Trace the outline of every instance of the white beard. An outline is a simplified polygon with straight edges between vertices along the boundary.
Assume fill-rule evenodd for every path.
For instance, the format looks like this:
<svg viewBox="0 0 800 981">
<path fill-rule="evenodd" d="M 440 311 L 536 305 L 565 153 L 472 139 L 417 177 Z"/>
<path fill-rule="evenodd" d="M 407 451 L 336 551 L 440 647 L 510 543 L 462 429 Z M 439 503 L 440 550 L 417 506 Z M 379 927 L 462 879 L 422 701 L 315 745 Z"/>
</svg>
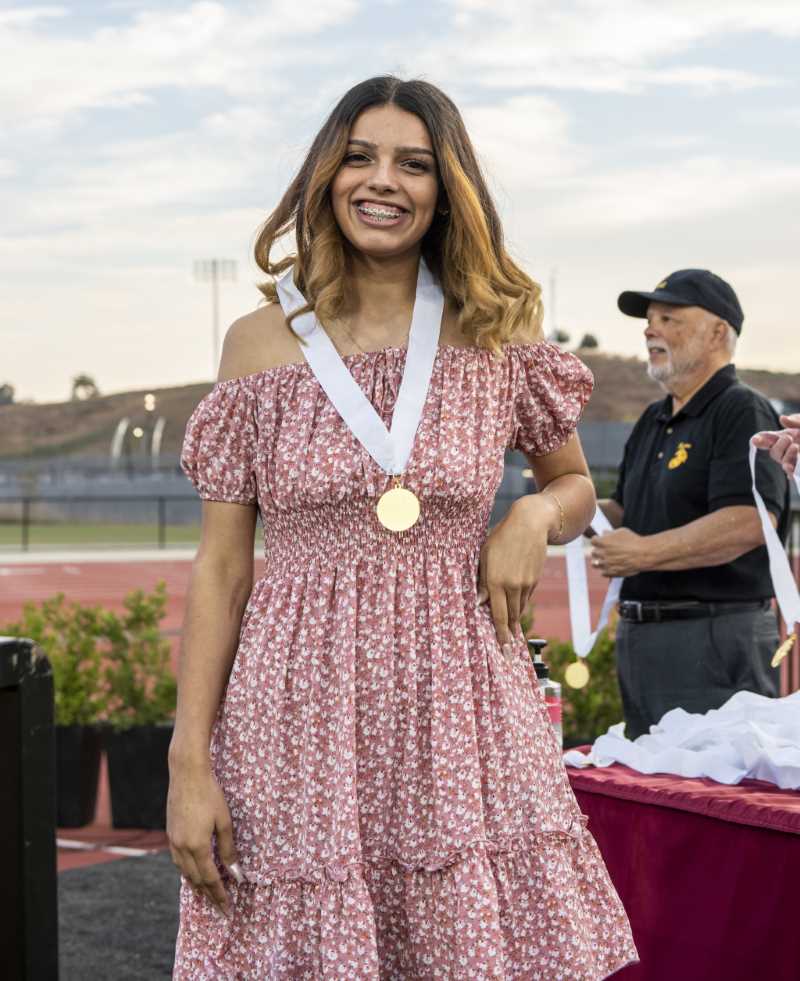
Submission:
<svg viewBox="0 0 800 981">
<path fill-rule="evenodd" d="M 699 368 L 702 360 L 698 357 L 692 357 L 690 353 L 684 361 L 676 363 L 671 352 L 667 351 L 667 358 L 666 363 L 658 365 L 649 362 L 647 366 L 647 375 L 659 384 L 665 391 L 670 392 L 667 383 L 680 376 L 690 375 Z"/>
</svg>

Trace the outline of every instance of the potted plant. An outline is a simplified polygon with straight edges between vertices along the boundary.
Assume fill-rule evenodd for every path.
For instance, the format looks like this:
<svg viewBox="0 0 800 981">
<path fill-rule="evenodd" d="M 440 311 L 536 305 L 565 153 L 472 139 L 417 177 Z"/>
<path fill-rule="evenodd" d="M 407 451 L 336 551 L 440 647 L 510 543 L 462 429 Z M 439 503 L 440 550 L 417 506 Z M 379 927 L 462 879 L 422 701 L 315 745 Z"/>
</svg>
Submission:
<svg viewBox="0 0 800 981">
<path fill-rule="evenodd" d="M 159 629 L 166 612 L 166 586 L 161 581 L 150 595 L 138 590 L 125 597 L 123 614 L 105 613 L 103 632 L 108 644 L 103 670 L 106 687 L 108 728 L 106 739 L 113 826 L 157 829 L 165 828 L 168 781 L 167 753 L 172 734 L 176 699 L 176 680 L 170 665 L 170 644 Z"/>
<path fill-rule="evenodd" d="M 567 685 L 564 678 L 566 667 L 576 659 L 572 643 L 550 640 L 542 655 L 550 668 L 550 677 L 562 684 L 562 718 L 565 749 L 591 743 L 612 725 L 623 720 L 623 712 L 620 692 L 618 686 L 615 657 L 615 625 L 613 621 L 599 634 L 594 647 L 587 660 L 587 665 L 591 673 L 589 682 L 584 688 L 574 689 Z M 523 618 L 522 627 L 526 636 L 532 636 L 532 617 Z"/>
<path fill-rule="evenodd" d="M 105 712 L 105 699 L 101 684 L 101 609 L 66 603 L 62 593 L 38 605 L 26 603 L 21 619 L 4 627 L 2 633 L 33 639 L 45 651 L 52 666 L 54 685 L 56 743 L 57 823 L 59 827 L 79 827 L 91 822 L 95 811 L 101 754 L 101 736 L 98 724 Z"/>
</svg>

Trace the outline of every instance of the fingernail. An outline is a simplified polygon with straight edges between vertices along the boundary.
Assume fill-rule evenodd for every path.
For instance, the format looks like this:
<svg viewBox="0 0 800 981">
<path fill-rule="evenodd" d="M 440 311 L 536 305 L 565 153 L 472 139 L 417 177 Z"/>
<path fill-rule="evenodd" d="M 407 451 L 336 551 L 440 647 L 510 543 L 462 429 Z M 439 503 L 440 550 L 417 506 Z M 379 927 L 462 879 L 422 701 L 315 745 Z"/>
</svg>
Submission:
<svg viewBox="0 0 800 981">
<path fill-rule="evenodd" d="M 247 881 L 245 876 L 238 862 L 235 862 L 226 867 L 239 885 L 241 885 Z"/>
</svg>

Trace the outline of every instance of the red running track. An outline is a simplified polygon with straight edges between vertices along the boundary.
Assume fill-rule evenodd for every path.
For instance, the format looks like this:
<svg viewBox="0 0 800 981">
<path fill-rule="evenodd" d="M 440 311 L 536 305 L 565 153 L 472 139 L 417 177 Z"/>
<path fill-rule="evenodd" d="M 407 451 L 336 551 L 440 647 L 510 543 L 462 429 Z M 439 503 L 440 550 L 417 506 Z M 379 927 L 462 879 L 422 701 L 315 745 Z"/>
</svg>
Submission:
<svg viewBox="0 0 800 981">
<path fill-rule="evenodd" d="M 191 569 L 191 552 L 184 558 L 131 558 L 122 553 L 117 558 L 100 561 L 37 561 L 33 558 L 25 564 L 0 562 L 0 627 L 18 618 L 26 601 L 38 603 L 60 592 L 70 601 L 121 610 L 125 595 L 135 589 L 152 590 L 160 579 L 166 582 L 168 599 L 167 614 L 162 627 L 172 640 L 173 666 L 177 666 L 180 628 Z M 126 857 L 128 847 L 144 853 L 167 847 L 164 833 L 112 828 L 106 772 L 103 764 L 97 808 L 93 824 L 81 829 L 59 829 L 58 838 L 72 844 L 59 850 L 58 870 Z M 568 639 L 569 631 L 565 562 L 562 556 L 549 556 L 535 598 L 535 633 L 549 638 Z M 595 612 L 599 609 L 607 583 L 596 573 L 589 569 L 590 594 Z M 263 572 L 263 562 L 256 561 L 256 576 Z M 109 851 L 103 845 L 122 851 Z"/>
<path fill-rule="evenodd" d="M 4 564 L 0 557 L 0 626 L 19 617 L 24 603 L 30 601 L 38 603 L 60 592 L 64 593 L 68 601 L 102 605 L 120 611 L 125 595 L 135 589 L 152 590 L 160 579 L 166 582 L 168 598 L 167 616 L 162 627 L 167 634 L 177 638 L 180 629 L 191 568 L 191 553 L 184 559 L 154 559 L 130 561 L 122 554 L 117 560 L 80 562 L 39 562 Z M 560 556 L 549 556 L 535 597 L 536 632 L 545 637 L 568 639 L 569 631 L 565 560 Z M 589 582 L 592 605 L 596 609 L 602 601 L 607 582 L 590 567 Z M 256 560 L 256 576 L 263 572 L 263 562 Z"/>
</svg>

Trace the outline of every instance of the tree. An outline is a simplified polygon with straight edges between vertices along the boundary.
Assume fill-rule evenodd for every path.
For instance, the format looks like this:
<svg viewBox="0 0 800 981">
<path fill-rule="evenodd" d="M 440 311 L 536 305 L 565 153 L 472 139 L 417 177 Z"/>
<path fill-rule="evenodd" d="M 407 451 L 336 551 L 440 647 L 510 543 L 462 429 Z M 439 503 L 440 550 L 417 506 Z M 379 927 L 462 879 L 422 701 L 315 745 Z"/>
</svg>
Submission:
<svg viewBox="0 0 800 981">
<path fill-rule="evenodd" d="M 595 349 L 599 348 L 599 342 L 597 338 L 594 334 L 586 333 L 580 343 L 579 347 L 582 349 Z"/>
<path fill-rule="evenodd" d="M 557 344 L 565 344 L 569 342 L 570 338 L 569 333 L 559 327 L 550 334 L 549 340 Z"/>
<path fill-rule="evenodd" d="M 80 374 L 73 379 L 71 399 L 74 401 L 84 401 L 90 399 L 97 398 L 100 394 L 99 390 L 93 378 L 87 374 Z"/>
<path fill-rule="evenodd" d="M 9 383 L 0 384 L 0 405 L 4 405 L 13 404 L 15 392 L 14 386 Z"/>
</svg>

